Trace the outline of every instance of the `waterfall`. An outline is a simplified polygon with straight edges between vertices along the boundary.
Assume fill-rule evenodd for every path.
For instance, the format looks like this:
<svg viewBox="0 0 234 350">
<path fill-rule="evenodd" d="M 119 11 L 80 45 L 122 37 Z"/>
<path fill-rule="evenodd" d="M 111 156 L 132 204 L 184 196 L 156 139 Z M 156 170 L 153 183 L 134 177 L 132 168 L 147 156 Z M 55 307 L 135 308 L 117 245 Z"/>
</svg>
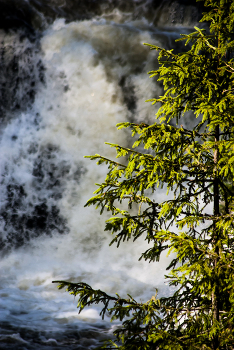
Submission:
<svg viewBox="0 0 234 350">
<path fill-rule="evenodd" d="M 194 6 L 181 6 L 178 2 L 162 2 L 156 7 L 153 1 L 129 1 L 129 7 L 120 1 L 116 6 L 113 1 L 84 2 L 75 10 L 68 1 L 13 1 L 14 7 L 9 7 L 3 2 L 4 15 L 8 14 L 10 22 L 5 21 L 0 33 L 1 40 L 0 113 L 1 117 L 0 146 L 1 150 L 0 169 L 1 182 L 0 191 L 0 252 L 1 256 L 0 313 L 0 349 L 67 349 L 92 349 L 100 339 L 110 336 L 113 324 L 99 317 L 99 305 L 77 314 L 76 303 L 69 294 L 58 290 L 50 281 L 61 279 L 77 282 L 84 281 L 111 294 L 118 292 L 123 298 L 129 293 L 135 298 L 144 301 L 151 297 L 157 287 L 161 295 L 169 293 L 163 277 L 168 260 L 165 254 L 159 262 L 154 264 L 137 260 L 148 244 L 144 241 L 123 243 L 121 247 L 109 246 L 112 237 L 103 229 L 107 215 L 101 215 L 93 208 L 83 208 L 96 188 L 95 184 L 104 180 L 107 168 L 86 160 L 83 156 L 98 153 L 115 159 L 115 152 L 103 143 L 110 142 L 128 146 L 132 143 L 128 131 L 117 131 L 115 125 L 121 121 L 154 122 L 156 110 L 146 99 L 162 94 L 162 86 L 147 76 L 147 72 L 157 68 L 157 54 L 144 46 L 145 42 L 168 48 L 176 47 L 174 41 L 182 33 L 188 32 L 197 20 L 199 8 Z M 162 190 L 157 194 L 161 198 L 166 194 Z"/>
</svg>

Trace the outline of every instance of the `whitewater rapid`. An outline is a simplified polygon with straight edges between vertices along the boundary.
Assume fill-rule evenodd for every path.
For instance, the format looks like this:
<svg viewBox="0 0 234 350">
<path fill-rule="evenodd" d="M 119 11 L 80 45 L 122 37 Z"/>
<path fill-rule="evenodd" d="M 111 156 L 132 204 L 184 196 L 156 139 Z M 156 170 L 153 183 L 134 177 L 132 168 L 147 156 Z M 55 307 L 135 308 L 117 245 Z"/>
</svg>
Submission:
<svg viewBox="0 0 234 350">
<path fill-rule="evenodd" d="M 108 216 L 102 215 L 92 207 L 84 208 L 85 203 L 96 189 L 95 184 L 104 180 L 107 168 L 97 165 L 83 156 L 98 153 L 114 160 L 116 152 L 103 142 L 119 143 L 124 146 L 131 145 L 131 135 L 126 131 L 117 131 L 115 125 L 121 121 L 154 122 L 156 109 L 144 100 L 162 94 L 162 87 L 147 76 L 147 72 L 157 68 L 157 54 L 144 46 L 144 42 L 169 47 L 178 35 L 179 30 L 160 30 L 150 26 L 146 20 L 124 23 L 117 23 L 103 19 L 96 19 L 67 23 L 62 19 L 58 19 L 43 32 L 35 60 L 39 58 L 43 67 L 44 81 L 39 75 L 35 79 L 41 79 L 33 104 L 10 119 L 1 131 L 0 147 L 1 151 L 0 169 L 1 173 L 1 209 L 4 214 L 1 220 L 2 244 L 0 299 L 0 319 L 1 325 L 0 348 L 19 349 L 52 348 L 56 346 L 71 349 L 79 343 L 81 349 L 91 349 L 103 337 L 107 336 L 110 328 L 109 320 L 103 321 L 99 317 L 100 306 L 89 308 L 78 315 L 74 298 L 63 291 L 58 291 L 52 280 L 83 281 L 110 294 L 117 293 L 124 297 L 129 293 L 138 300 L 147 301 L 158 287 L 160 295 L 168 293 L 163 276 L 169 259 L 164 254 L 160 262 L 154 264 L 138 260 L 142 252 L 147 249 L 147 243 L 142 240 L 123 243 L 118 249 L 114 246 L 108 247 L 111 240 L 110 234 L 104 231 L 104 224 Z M 159 191 L 158 196 L 162 199 L 166 192 Z"/>
</svg>

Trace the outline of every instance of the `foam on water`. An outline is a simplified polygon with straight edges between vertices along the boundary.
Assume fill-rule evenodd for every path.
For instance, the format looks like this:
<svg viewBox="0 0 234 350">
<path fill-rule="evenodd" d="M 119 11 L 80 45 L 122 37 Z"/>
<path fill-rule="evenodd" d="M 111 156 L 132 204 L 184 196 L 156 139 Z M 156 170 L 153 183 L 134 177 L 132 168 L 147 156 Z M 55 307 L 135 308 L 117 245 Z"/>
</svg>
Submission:
<svg viewBox="0 0 234 350">
<path fill-rule="evenodd" d="M 0 293 L 1 321 L 6 320 L 12 324 L 39 329 L 45 329 L 53 331 L 74 323 L 81 326 L 84 322 L 102 324 L 98 314 L 99 307 L 84 311 L 78 316 L 72 297 L 66 293 L 57 290 L 56 286 L 51 284 L 52 279 L 64 279 L 72 281 L 84 281 L 109 293 L 117 292 L 124 297 L 128 293 L 142 300 L 148 300 L 158 287 L 161 294 L 166 293 L 163 276 L 168 260 L 164 255 L 159 264 L 150 264 L 137 260 L 148 245 L 143 241 L 125 243 L 118 249 L 114 246 L 108 247 L 111 238 L 104 230 L 105 215 L 101 216 L 92 208 L 84 208 L 84 204 L 91 197 L 96 184 L 105 178 L 106 166 L 97 167 L 95 163 L 83 158 L 86 155 L 98 153 L 114 159 L 116 153 L 103 142 L 119 143 L 124 146 L 129 145 L 130 135 L 126 132 L 116 130 L 116 123 L 127 120 L 142 121 L 154 121 L 155 109 L 143 100 L 161 93 L 161 89 L 154 81 L 147 78 L 146 72 L 156 67 L 156 54 L 143 46 L 143 42 L 157 43 L 163 46 L 168 40 L 169 33 L 161 33 L 140 29 L 139 25 L 120 25 L 102 20 L 66 23 L 62 20 L 57 20 L 44 34 L 41 41 L 42 59 L 45 68 L 46 84 L 36 95 L 33 107 L 8 123 L 1 137 L 1 204 L 6 218 L 11 209 L 15 212 L 7 227 L 5 219 L 0 222 L 4 234 L 2 240 L 6 254 L 1 263 L 1 282 Z M 43 342 L 53 345 L 53 341 L 47 336 Z M 14 341 L 20 341 L 16 331 Z M 159 192 L 160 199 L 165 192 Z M 11 205 L 7 204 L 10 197 Z"/>
</svg>

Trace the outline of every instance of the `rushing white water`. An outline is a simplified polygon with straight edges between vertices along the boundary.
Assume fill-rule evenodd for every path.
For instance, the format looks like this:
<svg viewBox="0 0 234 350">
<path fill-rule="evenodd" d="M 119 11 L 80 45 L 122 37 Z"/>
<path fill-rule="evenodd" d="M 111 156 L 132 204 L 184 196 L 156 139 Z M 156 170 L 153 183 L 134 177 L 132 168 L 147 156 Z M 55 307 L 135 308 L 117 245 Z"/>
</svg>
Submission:
<svg viewBox="0 0 234 350">
<path fill-rule="evenodd" d="M 46 82 L 37 93 L 33 106 L 8 122 L 2 132 L 0 144 L 1 152 L 1 205 L 6 217 L 1 222 L 2 240 L 5 254 L 1 262 L 0 306 L 0 322 L 11 325 L 13 331 L 6 331 L 0 338 L 0 343 L 7 343 L 10 348 L 24 349 L 51 348 L 56 345 L 70 349 L 80 336 L 79 345 L 91 349 L 101 337 L 101 330 L 88 336 L 84 334 L 86 328 L 109 327 L 109 321 L 102 322 L 98 314 L 99 307 L 84 310 L 79 316 L 71 296 L 57 289 L 52 280 L 84 281 L 109 293 L 117 292 L 124 297 L 128 292 L 137 299 L 148 300 L 158 287 L 161 294 L 166 292 L 163 276 L 168 260 L 164 255 L 158 265 L 138 260 L 141 254 L 148 247 L 144 241 L 123 243 L 120 248 L 108 247 L 111 237 L 104 230 L 105 215 L 101 216 L 94 208 L 84 208 L 84 204 L 91 197 L 96 184 L 105 178 L 106 166 L 98 166 L 83 156 L 98 153 L 114 159 L 116 153 L 103 143 L 111 142 L 129 146 L 130 136 L 126 131 L 117 131 L 115 124 L 125 120 L 143 121 L 154 121 L 155 108 L 144 100 L 162 92 L 161 88 L 145 74 L 157 67 L 156 54 L 143 45 L 144 41 L 162 46 L 168 45 L 178 34 L 150 28 L 145 21 L 120 24 L 103 20 L 92 20 L 67 24 L 60 19 L 44 32 L 41 42 L 41 57 L 45 70 Z M 70 343 L 61 336 L 63 332 L 69 335 Z M 70 334 L 69 327 L 77 330 Z M 159 192 L 160 198 L 165 195 Z"/>
</svg>

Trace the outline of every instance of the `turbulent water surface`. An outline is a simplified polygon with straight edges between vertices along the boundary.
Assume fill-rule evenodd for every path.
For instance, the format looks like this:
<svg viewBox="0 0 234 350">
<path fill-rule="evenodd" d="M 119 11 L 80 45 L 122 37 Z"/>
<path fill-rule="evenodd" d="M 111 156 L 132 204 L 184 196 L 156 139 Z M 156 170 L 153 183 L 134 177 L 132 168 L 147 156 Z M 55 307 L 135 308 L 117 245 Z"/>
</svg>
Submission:
<svg viewBox="0 0 234 350">
<path fill-rule="evenodd" d="M 103 339 L 110 337 L 113 327 L 108 320 L 102 321 L 99 316 L 99 306 L 85 310 L 77 315 L 76 303 L 70 295 L 59 290 L 50 282 L 55 279 L 86 282 L 109 293 L 117 292 L 124 297 L 128 293 L 143 301 L 151 297 L 157 287 L 162 295 L 168 292 L 163 279 L 167 259 L 165 255 L 158 264 L 150 264 L 137 260 L 146 246 L 145 242 L 125 243 L 119 248 L 109 247 L 110 237 L 104 230 L 105 216 L 101 216 L 92 208 L 83 208 L 95 189 L 95 185 L 104 179 L 106 169 L 82 157 L 96 153 L 115 158 L 115 152 L 104 145 L 105 141 L 129 145 L 129 133 L 122 131 L 116 131 L 115 124 L 122 121 L 154 121 L 155 108 L 144 102 L 146 98 L 154 97 L 162 93 L 162 87 L 146 75 L 149 70 L 157 68 L 157 55 L 142 44 L 146 42 L 169 48 L 175 47 L 174 41 L 181 32 L 188 32 L 198 20 L 200 8 L 190 2 L 154 1 L 111 1 L 22 0 L 22 1 L 0 1 L 1 37 L 0 58 L 0 146 L 1 150 L 0 169 L 1 180 L 0 195 L 0 246 L 1 250 L 0 299 L 0 349 L 92 349 Z M 164 191 L 157 196 L 165 196 Z"/>
</svg>

